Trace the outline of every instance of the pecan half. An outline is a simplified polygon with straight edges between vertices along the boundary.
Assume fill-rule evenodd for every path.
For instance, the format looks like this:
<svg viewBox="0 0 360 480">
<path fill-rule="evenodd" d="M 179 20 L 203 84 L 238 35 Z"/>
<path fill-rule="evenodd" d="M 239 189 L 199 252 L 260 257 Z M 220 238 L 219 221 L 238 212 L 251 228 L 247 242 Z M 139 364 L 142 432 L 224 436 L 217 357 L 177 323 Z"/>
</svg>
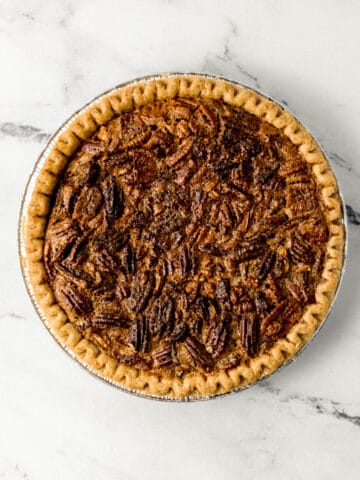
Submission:
<svg viewBox="0 0 360 480">
<path fill-rule="evenodd" d="M 213 362 L 211 355 L 206 351 L 205 347 L 194 338 L 189 336 L 184 343 L 185 349 L 188 355 L 189 360 L 194 366 L 203 368 L 206 371 L 210 370 L 212 366 Z"/>
<path fill-rule="evenodd" d="M 149 325 L 151 334 L 155 337 L 160 338 L 166 331 L 168 334 L 172 331 L 174 320 L 174 301 L 170 297 L 162 296 L 163 297 L 156 298 L 152 306 L 149 317 Z"/>
<path fill-rule="evenodd" d="M 103 142 L 88 141 L 82 144 L 81 151 L 83 152 L 97 154 L 103 152 L 105 147 L 104 146 Z"/>
<path fill-rule="evenodd" d="M 260 263 L 257 275 L 257 280 L 262 281 L 265 279 L 272 269 L 275 263 L 276 257 L 276 253 L 272 251 L 269 251 Z"/>
<path fill-rule="evenodd" d="M 79 232 L 77 223 L 69 219 L 67 219 L 56 223 L 50 226 L 48 233 L 53 237 L 61 242 L 68 243 L 77 238 Z"/>
<path fill-rule="evenodd" d="M 63 185 L 59 192 L 59 197 L 62 197 L 62 203 L 66 213 L 70 216 L 73 214 L 74 206 L 75 202 L 78 192 L 76 188 L 72 185 Z"/>
<path fill-rule="evenodd" d="M 255 310 L 255 306 L 254 306 L 253 302 L 246 298 L 242 299 L 241 299 L 238 305 L 238 309 L 239 313 L 247 313 L 251 312 Z"/>
<path fill-rule="evenodd" d="M 180 274 L 182 278 L 184 278 L 189 274 L 191 273 L 193 276 L 196 270 L 197 264 L 197 263 L 194 251 L 189 248 L 188 246 L 185 246 L 181 248 L 178 262 L 179 264 Z"/>
<path fill-rule="evenodd" d="M 289 160 L 283 163 L 279 169 L 280 176 L 281 175 L 285 177 L 306 171 L 306 164 L 299 158 L 294 158 L 296 159 Z"/>
<path fill-rule="evenodd" d="M 84 186 L 77 198 L 75 204 L 73 217 L 77 219 L 86 221 L 96 216 L 101 206 L 102 202 L 102 196 L 100 190 L 95 186 L 90 187 Z"/>
<path fill-rule="evenodd" d="M 219 358 L 223 352 L 226 346 L 227 342 L 227 334 L 228 336 L 227 328 L 225 322 L 219 322 L 213 321 L 208 330 L 207 335 L 206 342 L 206 346 L 207 350 L 211 353 L 214 359 Z"/>
<path fill-rule="evenodd" d="M 219 282 L 217 286 L 216 293 L 217 298 L 222 301 L 228 299 L 229 297 L 231 285 L 230 287 L 230 281 L 228 278 L 224 278 L 219 281 Z"/>
<path fill-rule="evenodd" d="M 246 349 L 247 353 L 251 358 L 257 355 L 259 348 L 259 322 L 258 317 L 253 315 L 249 316 L 244 315 L 241 319 L 241 336 L 242 346 Z"/>
<path fill-rule="evenodd" d="M 300 304 L 305 305 L 310 302 L 310 297 L 308 294 L 301 286 L 288 282 L 287 285 L 288 290 L 290 293 Z"/>
<path fill-rule="evenodd" d="M 104 181 L 103 192 L 105 203 L 105 210 L 108 217 L 116 219 L 122 215 L 124 208 L 124 199 L 123 190 L 119 186 L 116 181 L 113 175 L 109 175 Z"/>
<path fill-rule="evenodd" d="M 147 358 L 143 357 L 138 354 L 123 354 L 115 352 L 114 351 L 114 356 L 119 362 L 124 364 L 128 366 L 137 368 L 147 371 L 145 370 L 150 370 L 153 365 L 153 362 L 151 358 Z"/>
<path fill-rule="evenodd" d="M 195 300 L 194 304 L 189 312 L 188 324 L 191 332 L 194 336 L 198 336 L 201 332 L 203 327 L 204 321 L 209 315 L 209 299 L 202 296 L 198 296 Z"/>
<path fill-rule="evenodd" d="M 217 123 L 216 114 L 206 104 L 202 104 L 195 110 L 189 123 L 191 130 L 198 135 L 212 137 L 216 135 L 217 129 Z"/>
<path fill-rule="evenodd" d="M 194 168 L 184 167 L 178 171 L 177 174 L 175 181 L 177 184 L 182 185 L 182 186 L 187 184 L 191 178 L 194 173 Z"/>
<path fill-rule="evenodd" d="M 181 341 L 187 336 L 188 332 L 188 327 L 184 322 L 180 321 L 180 322 L 176 324 L 168 339 L 169 342 L 179 342 Z"/>
<path fill-rule="evenodd" d="M 173 144 L 174 138 L 169 132 L 167 132 L 160 130 L 157 130 L 153 131 L 149 140 L 147 143 L 147 147 L 152 148 L 157 147 L 161 147 L 165 149 L 166 149 Z"/>
<path fill-rule="evenodd" d="M 224 201 L 223 201 L 220 208 L 219 219 L 220 221 L 225 227 L 232 228 L 237 225 L 236 224 L 236 218 L 233 214 L 233 213 L 229 204 Z"/>
<path fill-rule="evenodd" d="M 172 366 L 174 363 L 174 356 L 173 347 L 170 343 L 170 345 L 167 345 L 163 346 L 157 350 L 152 354 L 152 356 L 154 360 L 154 364 L 155 368 L 162 368 Z"/>
<path fill-rule="evenodd" d="M 65 263 L 56 263 L 55 268 L 60 272 L 73 279 L 74 283 L 77 283 L 78 280 L 82 286 L 85 287 L 92 284 L 92 278 L 90 274 L 89 274 L 81 268 L 76 265 Z"/>
<path fill-rule="evenodd" d="M 141 272 L 135 276 L 131 286 L 131 292 L 127 302 L 130 309 L 135 312 L 142 312 L 146 308 L 154 287 L 154 278 L 152 273 L 148 272 Z"/>
<path fill-rule="evenodd" d="M 304 221 L 302 225 L 300 225 L 299 229 L 303 237 L 307 240 L 312 244 L 322 245 L 328 240 L 329 234 L 329 230 L 326 224 L 323 219 L 319 219 L 317 216 L 313 217 L 309 216 L 307 220 Z"/>
<path fill-rule="evenodd" d="M 123 152 L 119 153 L 114 153 L 108 156 L 105 161 L 105 167 L 108 171 L 116 167 L 121 167 L 129 163 L 132 163 L 134 159 L 133 160 L 133 155 L 131 155 L 127 152 Z"/>
<path fill-rule="evenodd" d="M 119 117 L 117 121 L 118 123 L 115 127 L 112 138 L 112 142 L 108 149 L 113 150 L 123 150 L 131 147 L 132 148 L 141 145 L 149 138 L 151 131 L 149 127 L 145 125 L 145 124 L 139 116 L 132 113 L 126 113 Z"/>
<path fill-rule="evenodd" d="M 130 237 L 128 232 L 120 229 L 118 230 L 112 229 L 108 229 L 105 234 L 101 234 L 94 236 L 93 241 L 92 240 L 93 245 L 96 250 L 107 249 L 111 254 L 115 254 L 121 250 L 122 250 L 124 246 L 128 243 Z"/>
<path fill-rule="evenodd" d="M 259 291 L 256 293 L 255 300 L 256 309 L 259 315 L 263 315 L 266 314 L 269 309 L 269 306 L 267 301 L 263 293 L 264 292 Z"/>
<path fill-rule="evenodd" d="M 193 144 L 193 139 L 190 137 L 186 137 L 180 144 L 175 152 L 166 159 L 166 162 L 168 166 L 172 166 L 176 165 L 179 161 L 184 159 L 190 152 Z"/>
<path fill-rule="evenodd" d="M 191 110 L 190 106 L 178 101 L 175 101 L 170 103 L 167 113 L 170 118 L 175 120 L 179 120 L 183 119 L 185 120 L 189 120 L 191 114 Z"/>
<path fill-rule="evenodd" d="M 136 271 L 136 253 L 134 249 L 130 243 L 128 243 L 125 248 L 122 257 L 122 261 L 123 267 L 126 273 L 135 273 Z"/>
<path fill-rule="evenodd" d="M 233 353 L 223 358 L 218 361 L 218 367 L 222 370 L 226 370 L 237 367 L 241 362 L 241 357 L 239 354 Z"/>
<path fill-rule="evenodd" d="M 96 327 L 102 328 L 109 327 L 123 327 L 127 325 L 128 319 L 122 314 L 118 312 L 100 311 L 91 319 L 91 324 Z"/>
<path fill-rule="evenodd" d="M 268 326 L 269 325 L 275 320 L 277 320 L 280 315 L 285 309 L 288 304 L 288 300 L 285 300 L 280 303 L 262 320 L 261 325 L 261 332 L 265 332 Z"/>
<path fill-rule="evenodd" d="M 146 318 L 141 316 L 137 318 L 131 326 L 129 330 L 129 343 L 133 346 L 136 351 L 146 353 L 149 347 L 149 340 L 150 338 L 148 324 Z"/>
<path fill-rule="evenodd" d="M 144 153 L 140 154 L 137 154 L 135 158 L 134 167 L 135 177 L 134 179 L 135 183 L 146 184 L 151 184 L 157 176 L 156 158 L 150 154 L 145 155 Z"/>
<path fill-rule="evenodd" d="M 93 254 L 93 260 L 96 266 L 97 267 L 102 271 L 113 272 L 115 271 L 118 263 L 116 257 L 111 254 L 106 250 L 105 249 L 103 250 L 94 251 Z"/>
<path fill-rule="evenodd" d="M 90 312 L 92 307 L 90 299 L 86 295 L 76 288 L 73 284 L 69 283 L 63 283 L 56 291 L 57 294 L 61 301 L 68 307 L 76 314 L 80 316 L 86 315 Z"/>
<path fill-rule="evenodd" d="M 82 264 L 84 262 L 87 255 L 86 248 L 87 250 L 88 239 L 84 236 L 80 236 L 75 242 L 71 244 L 71 248 L 68 254 L 63 257 L 62 258 L 74 263 L 78 265 Z"/>
<path fill-rule="evenodd" d="M 298 236 L 293 236 L 291 242 L 290 254 L 293 261 L 297 263 L 301 263 L 312 264 L 314 261 L 314 253 L 311 247 L 305 240 L 301 240 Z"/>
<path fill-rule="evenodd" d="M 235 259 L 236 258 L 239 262 L 244 262 L 250 260 L 255 259 L 263 255 L 265 247 L 265 245 L 260 243 L 255 243 L 253 244 L 246 244 L 242 246 L 237 250 Z"/>
<path fill-rule="evenodd" d="M 303 214 L 310 211 L 314 210 L 317 206 L 317 202 L 315 196 L 315 190 L 313 185 L 308 183 L 295 183 L 287 186 L 286 191 L 286 203 L 288 207 L 291 211 L 293 215 Z"/>
</svg>

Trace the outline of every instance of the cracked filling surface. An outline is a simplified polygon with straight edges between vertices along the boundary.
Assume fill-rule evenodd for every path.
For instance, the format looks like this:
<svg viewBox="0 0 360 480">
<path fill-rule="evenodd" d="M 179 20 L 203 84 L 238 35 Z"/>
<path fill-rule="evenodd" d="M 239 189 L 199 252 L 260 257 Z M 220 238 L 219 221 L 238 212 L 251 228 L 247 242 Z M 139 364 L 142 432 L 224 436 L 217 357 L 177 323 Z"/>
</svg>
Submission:
<svg viewBox="0 0 360 480">
<path fill-rule="evenodd" d="M 44 253 L 46 272 L 57 301 L 81 333 L 110 355 L 126 365 L 172 377 L 196 371 L 211 372 L 225 370 L 264 353 L 300 320 L 307 306 L 315 302 L 315 288 L 321 280 L 328 231 L 319 190 L 309 166 L 289 139 L 275 128 L 239 107 L 232 107 L 220 101 L 176 98 L 171 100 L 154 102 L 116 117 L 98 130 L 90 140 L 85 141 L 64 172 L 55 197 L 46 234 Z"/>
</svg>

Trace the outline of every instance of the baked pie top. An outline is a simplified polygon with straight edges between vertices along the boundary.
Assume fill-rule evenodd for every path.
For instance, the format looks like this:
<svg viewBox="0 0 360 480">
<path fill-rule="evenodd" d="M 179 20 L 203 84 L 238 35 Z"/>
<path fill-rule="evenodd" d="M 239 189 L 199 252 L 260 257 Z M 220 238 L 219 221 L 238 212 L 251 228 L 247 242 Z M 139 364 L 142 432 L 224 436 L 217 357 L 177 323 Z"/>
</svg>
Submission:
<svg viewBox="0 0 360 480">
<path fill-rule="evenodd" d="M 252 382 L 293 356 L 311 336 L 324 317 L 336 288 L 342 261 L 343 238 L 341 221 L 341 206 L 332 172 L 311 139 L 311 152 L 317 161 L 313 163 L 284 129 L 278 128 L 270 114 L 275 105 L 267 99 L 265 114 L 259 115 L 255 109 L 214 95 L 189 95 L 176 91 L 173 95 L 155 96 L 101 122 L 80 140 L 66 158 L 52 185 L 43 231 L 41 262 L 43 278 L 56 306 L 58 320 L 61 310 L 65 312 L 66 324 L 86 347 L 81 354 L 88 364 L 93 356 L 104 376 L 116 380 L 120 369 L 120 384 L 156 395 L 178 396 L 220 393 Z M 255 92 L 239 89 L 259 99 Z M 327 179 L 320 178 L 326 168 Z"/>
</svg>

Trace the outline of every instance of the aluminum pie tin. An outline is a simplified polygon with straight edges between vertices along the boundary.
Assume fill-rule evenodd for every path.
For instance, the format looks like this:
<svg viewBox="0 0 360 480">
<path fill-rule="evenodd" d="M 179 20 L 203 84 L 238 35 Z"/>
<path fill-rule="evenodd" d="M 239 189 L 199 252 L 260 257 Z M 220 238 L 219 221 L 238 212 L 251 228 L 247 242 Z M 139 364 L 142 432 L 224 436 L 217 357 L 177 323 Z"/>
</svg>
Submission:
<svg viewBox="0 0 360 480">
<path fill-rule="evenodd" d="M 287 106 L 283 106 L 280 102 L 259 90 L 242 83 L 217 75 L 193 73 L 177 73 L 165 73 L 143 76 L 118 85 L 98 96 L 71 115 L 51 137 L 36 162 L 33 170 L 27 182 L 21 204 L 18 227 L 18 250 L 22 275 L 28 294 L 37 314 L 46 328 L 59 345 L 75 362 L 83 367 L 88 373 L 123 392 L 139 397 L 166 402 L 186 403 L 213 399 L 237 393 L 260 383 L 295 361 L 299 356 L 312 342 L 328 318 L 338 295 L 344 274 L 347 255 L 348 236 L 347 231 L 347 218 L 344 200 L 340 188 L 338 180 L 332 168 L 331 162 L 320 144 L 307 127 L 301 122 L 296 117 Z M 248 385 L 232 389 L 230 392 L 201 396 L 189 396 L 178 398 L 145 394 L 137 390 L 124 387 L 115 381 L 103 375 L 76 356 L 73 350 L 60 341 L 43 312 L 35 297 L 34 291 L 30 281 L 28 270 L 24 235 L 28 208 L 34 191 L 36 180 L 45 163 L 48 156 L 62 134 L 67 130 L 71 123 L 86 111 L 120 89 L 151 81 L 184 76 L 196 76 L 206 79 L 222 80 L 235 87 L 246 88 L 273 102 L 281 109 L 288 112 L 311 134 L 331 168 L 335 179 L 336 179 L 342 206 L 344 234 L 345 238 L 343 262 L 337 286 L 332 302 L 324 319 L 307 343 L 292 357 L 281 365 L 273 372 Z"/>
</svg>

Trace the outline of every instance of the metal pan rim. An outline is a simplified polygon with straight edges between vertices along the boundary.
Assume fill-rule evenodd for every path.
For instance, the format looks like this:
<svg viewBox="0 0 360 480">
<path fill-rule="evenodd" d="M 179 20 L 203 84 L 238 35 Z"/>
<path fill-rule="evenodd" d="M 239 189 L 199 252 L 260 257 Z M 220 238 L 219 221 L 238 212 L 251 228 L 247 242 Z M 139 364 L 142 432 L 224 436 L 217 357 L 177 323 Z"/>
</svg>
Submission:
<svg viewBox="0 0 360 480">
<path fill-rule="evenodd" d="M 31 199 L 37 176 L 44 164 L 48 155 L 61 135 L 76 118 L 108 96 L 122 88 L 156 80 L 175 77 L 195 76 L 217 80 L 222 80 L 233 86 L 245 88 L 251 90 L 265 98 L 269 99 L 285 111 L 289 112 L 311 135 L 321 150 L 332 170 L 332 165 L 321 144 L 314 136 L 304 123 L 298 120 L 297 116 L 286 106 L 282 105 L 281 102 L 264 93 L 260 89 L 256 89 L 246 84 L 235 81 L 222 76 L 204 73 L 195 73 L 191 72 L 185 73 L 175 72 L 173 73 L 162 73 L 146 75 L 120 84 L 102 93 L 73 113 L 53 134 L 40 154 L 27 181 L 20 208 L 18 227 L 18 249 L 21 271 L 25 286 L 35 310 L 43 324 L 60 347 L 79 365 L 93 376 L 107 384 L 112 386 L 125 393 L 142 398 L 166 402 L 187 403 L 215 399 L 238 393 L 263 382 L 295 361 L 313 341 L 329 317 L 339 292 L 343 280 L 347 258 L 348 243 L 347 222 L 347 216 L 344 200 L 338 180 L 333 170 L 333 173 L 338 185 L 339 194 L 342 205 L 345 238 L 343 264 L 334 296 L 325 318 L 313 334 L 310 340 L 292 357 L 273 372 L 248 385 L 234 389 L 228 392 L 204 396 L 194 396 L 175 398 L 146 394 L 134 389 L 126 388 L 115 381 L 101 374 L 85 362 L 78 358 L 74 351 L 59 340 L 55 332 L 49 323 L 36 300 L 26 266 L 26 260 L 25 241 L 23 231 L 23 226 L 26 222 L 26 216 L 27 208 Z"/>
</svg>

